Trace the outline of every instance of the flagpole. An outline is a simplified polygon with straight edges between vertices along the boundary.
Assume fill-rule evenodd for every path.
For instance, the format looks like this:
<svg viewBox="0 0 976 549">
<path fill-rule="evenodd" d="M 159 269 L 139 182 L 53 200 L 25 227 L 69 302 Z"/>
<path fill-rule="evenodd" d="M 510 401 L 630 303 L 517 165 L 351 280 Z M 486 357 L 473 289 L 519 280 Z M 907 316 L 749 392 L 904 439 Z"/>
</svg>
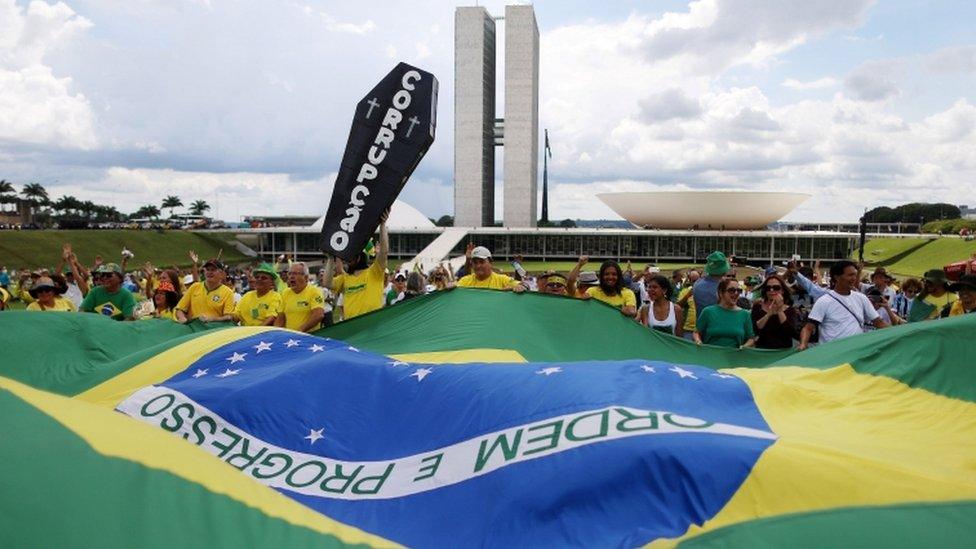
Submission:
<svg viewBox="0 0 976 549">
<path fill-rule="evenodd" d="M 545 142 L 543 154 L 544 164 L 543 180 L 542 201 L 541 222 L 544 224 L 548 224 L 549 220 L 548 211 L 548 191 L 547 156 L 549 149 L 548 131 L 546 128 L 545 133 Z"/>
</svg>

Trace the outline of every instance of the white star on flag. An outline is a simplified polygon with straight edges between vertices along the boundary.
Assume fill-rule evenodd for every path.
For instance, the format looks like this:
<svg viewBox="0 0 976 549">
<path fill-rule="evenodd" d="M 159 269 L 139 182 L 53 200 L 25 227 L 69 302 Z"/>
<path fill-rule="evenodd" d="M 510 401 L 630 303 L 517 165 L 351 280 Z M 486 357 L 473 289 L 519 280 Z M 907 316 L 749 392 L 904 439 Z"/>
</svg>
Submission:
<svg viewBox="0 0 976 549">
<path fill-rule="evenodd" d="M 208 371 L 208 369 L 197 369 L 197 371 L 191 376 L 194 378 L 198 378 L 207 375 Z"/>
<path fill-rule="evenodd" d="M 220 374 L 216 374 L 218 375 L 216 377 L 220 378 L 224 378 L 236 375 L 242 370 L 240 369 L 229 369 L 229 368 Z"/>
<path fill-rule="evenodd" d="M 293 339 L 289 339 L 285 344 L 286 347 L 289 348 L 300 345 L 300 341 Z"/>
<path fill-rule="evenodd" d="M 678 366 L 673 367 L 668 370 L 679 375 L 683 379 L 688 377 L 692 379 L 698 379 L 692 372 L 684 369 Z"/>
<path fill-rule="evenodd" d="M 432 373 L 432 369 L 428 368 L 418 368 L 414 373 L 410 374 L 410 377 L 416 377 L 419 382 L 423 380 L 426 376 Z"/>
<path fill-rule="evenodd" d="M 347 350 L 355 352 L 360 352 L 359 349 L 358 349 L 354 347 L 351 346 L 347 347 Z"/>
<path fill-rule="evenodd" d="M 263 351 L 270 351 L 273 344 L 268 342 L 261 341 L 258 345 L 253 346 L 254 349 L 256 349 L 256 354 L 260 354 Z"/>
<path fill-rule="evenodd" d="M 244 361 L 247 353 L 239 353 L 235 352 L 232 356 L 225 358 L 233 364 Z"/>
<path fill-rule="evenodd" d="M 314 444 L 318 440 L 324 438 L 322 433 L 325 428 L 321 428 L 317 430 L 311 429 L 309 435 L 302 438 L 309 440 L 310 444 Z"/>
<path fill-rule="evenodd" d="M 561 373 L 562 371 L 561 367 L 548 367 L 541 370 L 536 371 L 535 373 L 541 375 L 549 376 L 556 373 Z"/>
<path fill-rule="evenodd" d="M 656 373 L 654 367 L 647 365 L 642 365 L 641 367 L 644 372 L 651 373 Z"/>
<path fill-rule="evenodd" d="M 724 379 L 731 379 L 735 378 L 735 376 L 721 373 L 713 373 L 712 376 L 718 377 Z"/>
<path fill-rule="evenodd" d="M 407 366 L 410 364 L 409 363 L 397 360 L 394 360 L 390 362 L 387 364 L 395 367 L 398 366 Z"/>
<path fill-rule="evenodd" d="M 324 351 L 324 347 L 321 345 L 315 344 L 310 347 L 310 349 L 313 353 L 317 352 L 321 352 Z"/>
</svg>

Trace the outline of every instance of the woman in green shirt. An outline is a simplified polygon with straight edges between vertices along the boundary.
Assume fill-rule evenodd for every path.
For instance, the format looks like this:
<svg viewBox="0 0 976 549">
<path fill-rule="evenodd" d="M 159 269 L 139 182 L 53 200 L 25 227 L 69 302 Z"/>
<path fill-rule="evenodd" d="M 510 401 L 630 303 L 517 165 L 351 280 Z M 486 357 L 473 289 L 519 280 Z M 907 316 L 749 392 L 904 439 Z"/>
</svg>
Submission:
<svg viewBox="0 0 976 549">
<path fill-rule="evenodd" d="M 698 317 L 694 334 L 694 341 L 700 345 L 704 343 L 719 346 L 737 348 L 753 347 L 755 343 L 755 337 L 750 312 L 737 306 L 736 302 L 742 291 L 737 280 L 728 278 L 723 278 L 718 285 L 718 303 L 705 308 Z"/>
</svg>

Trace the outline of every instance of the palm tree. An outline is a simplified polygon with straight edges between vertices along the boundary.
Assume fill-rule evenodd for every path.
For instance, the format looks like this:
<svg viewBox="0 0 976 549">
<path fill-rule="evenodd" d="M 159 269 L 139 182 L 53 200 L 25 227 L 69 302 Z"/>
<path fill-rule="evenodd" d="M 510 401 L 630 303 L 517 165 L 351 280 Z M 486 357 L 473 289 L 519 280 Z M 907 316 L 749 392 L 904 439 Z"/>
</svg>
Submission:
<svg viewBox="0 0 976 549">
<path fill-rule="evenodd" d="M 35 210 L 40 206 L 49 204 L 50 200 L 46 191 L 43 186 L 38 183 L 27 183 L 20 192 L 25 199 L 29 207 L 29 215 L 30 223 L 34 223 L 34 218 Z"/>
<path fill-rule="evenodd" d="M 90 221 L 93 215 L 96 210 L 96 205 L 91 201 L 84 201 L 80 203 L 79 209 L 85 219 Z"/>
<path fill-rule="evenodd" d="M 207 202 L 203 200 L 197 200 L 192 203 L 190 207 L 190 212 L 194 215 L 202 215 L 206 211 L 210 210 L 211 206 Z"/>
<path fill-rule="evenodd" d="M 65 217 L 73 208 L 73 204 L 78 200 L 69 195 L 64 195 L 52 202 L 52 209 L 60 215 Z"/>
<path fill-rule="evenodd" d="M 165 197 L 162 203 L 162 208 L 170 208 L 170 217 L 172 218 L 174 214 L 174 208 L 184 206 L 180 198 L 171 194 L 170 196 Z"/>
<path fill-rule="evenodd" d="M 153 219 L 157 219 L 161 213 L 160 209 L 154 205 L 148 205 L 144 207 L 144 212 L 145 216 Z"/>
<path fill-rule="evenodd" d="M 4 179 L 0 179 L 0 205 L 10 203 L 16 203 L 16 191 L 11 183 Z M 6 196 L 8 195 L 14 195 L 12 196 Z"/>
</svg>

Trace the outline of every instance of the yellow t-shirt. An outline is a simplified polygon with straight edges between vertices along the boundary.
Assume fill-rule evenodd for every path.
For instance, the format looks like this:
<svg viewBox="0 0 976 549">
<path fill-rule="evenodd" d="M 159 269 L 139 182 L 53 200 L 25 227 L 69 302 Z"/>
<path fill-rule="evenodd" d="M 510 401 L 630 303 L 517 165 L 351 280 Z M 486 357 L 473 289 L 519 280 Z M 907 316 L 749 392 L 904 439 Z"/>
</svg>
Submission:
<svg viewBox="0 0 976 549">
<path fill-rule="evenodd" d="M 376 261 L 367 268 L 353 275 L 348 273 L 337 276 L 333 281 L 333 291 L 336 295 L 343 294 L 343 316 L 347 320 L 380 308 L 383 303 L 383 291 L 385 287 L 386 280 L 384 271 Z"/>
<path fill-rule="evenodd" d="M 696 309 L 693 294 L 687 298 L 685 312 L 685 320 L 683 328 L 685 332 L 691 332 L 695 331 L 696 325 Z M 693 289 L 691 285 L 681 290 L 678 298 L 678 302 L 684 299 L 686 295 L 690 294 Z"/>
<path fill-rule="evenodd" d="M 458 287 L 483 288 L 498 290 L 512 289 L 520 283 L 507 275 L 505 275 L 493 272 L 489 277 L 483 280 L 478 280 L 473 273 L 464 276 L 459 279 L 457 285 Z"/>
<path fill-rule="evenodd" d="M 930 294 L 925 296 L 923 300 L 924 302 L 934 306 L 935 308 L 929 316 L 928 319 L 935 319 L 939 317 L 943 309 L 948 305 L 950 305 L 956 302 L 958 298 L 956 294 L 951 292 L 947 292 L 941 296 L 935 297 Z"/>
<path fill-rule="evenodd" d="M 0 288 L 0 303 L 6 304 L 10 301 L 11 295 L 7 290 L 1 287 Z"/>
<path fill-rule="evenodd" d="M 54 305 L 50 307 L 43 307 L 37 300 L 29 304 L 25 309 L 29 311 L 44 311 L 67 312 L 73 312 L 77 310 L 73 303 L 69 299 L 58 297 L 55 300 Z"/>
<path fill-rule="evenodd" d="M 23 303 L 28 304 L 32 303 L 36 300 L 32 297 L 27 289 L 20 289 L 18 293 L 18 297 Z"/>
<path fill-rule="evenodd" d="M 264 296 L 259 296 L 255 289 L 246 293 L 237 304 L 234 314 L 240 319 L 241 326 L 258 326 L 263 325 L 268 318 L 276 318 L 282 309 L 282 299 L 281 294 L 273 290 L 268 291 Z"/>
<path fill-rule="evenodd" d="M 630 306 L 636 306 L 636 297 L 632 290 L 628 288 L 622 288 L 620 294 L 613 296 L 607 296 L 598 285 L 587 289 L 586 293 L 593 298 L 611 305 L 615 307 Z"/>
<path fill-rule="evenodd" d="M 171 320 L 175 321 L 175 309 L 166 309 L 161 311 L 155 311 L 158 313 L 158 317 L 153 314 L 147 314 L 141 317 L 140 316 L 140 320 L 163 319 Z"/>
<path fill-rule="evenodd" d="M 301 292 L 297 293 L 289 287 L 281 295 L 281 310 L 285 315 L 285 327 L 294 330 L 299 330 L 308 320 L 311 314 L 314 309 L 324 309 L 324 301 L 322 293 L 320 289 L 309 284 Z"/>
<path fill-rule="evenodd" d="M 190 320 L 206 315 L 210 317 L 217 317 L 232 314 L 235 306 L 233 290 L 222 284 L 214 291 L 208 291 L 204 282 L 197 282 L 190 286 L 177 304 L 176 308 L 185 312 Z"/>
</svg>

